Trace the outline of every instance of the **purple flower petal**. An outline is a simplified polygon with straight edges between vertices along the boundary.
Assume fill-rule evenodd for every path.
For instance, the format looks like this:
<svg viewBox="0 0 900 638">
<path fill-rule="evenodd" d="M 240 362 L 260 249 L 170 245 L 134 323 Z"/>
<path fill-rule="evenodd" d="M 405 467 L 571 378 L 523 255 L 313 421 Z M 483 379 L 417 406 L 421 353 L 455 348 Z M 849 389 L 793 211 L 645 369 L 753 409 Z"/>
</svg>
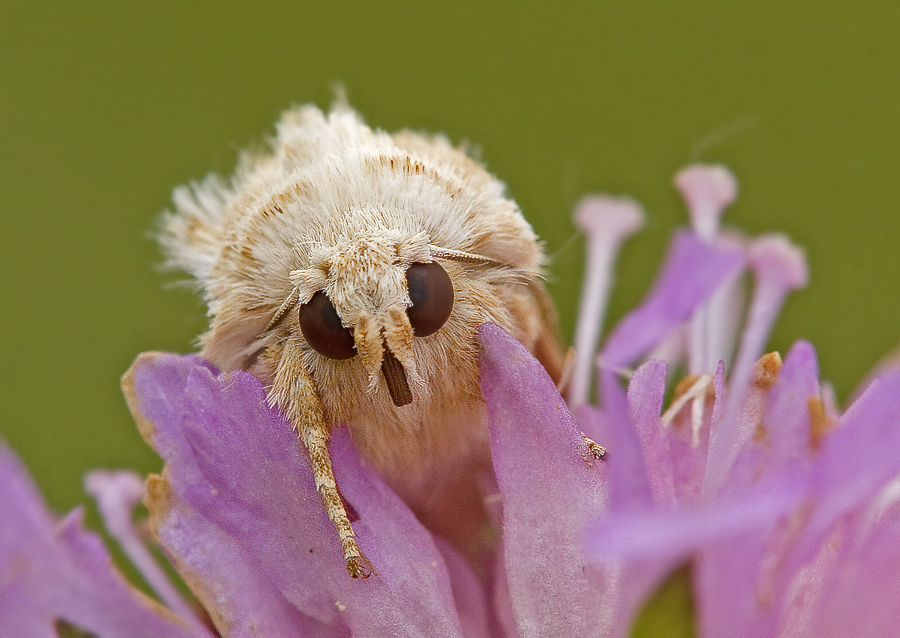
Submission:
<svg viewBox="0 0 900 638">
<path fill-rule="evenodd" d="M 86 491 L 97 499 L 97 506 L 107 530 L 160 599 L 180 617 L 206 630 L 206 622 L 198 617 L 192 605 L 183 598 L 146 545 L 133 521 L 134 506 L 145 496 L 145 484 L 141 477 L 131 471 L 115 471 L 95 470 L 86 474 L 84 483 Z"/>
<path fill-rule="evenodd" d="M 730 609 L 732 614 L 737 612 L 729 606 L 745 604 L 750 587 L 741 588 L 739 579 L 729 581 L 720 575 L 736 571 L 738 576 L 753 579 L 758 562 L 742 561 L 735 565 L 730 559 L 749 557 L 747 553 L 738 551 L 744 539 L 749 538 L 762 547 L 759 537 L 771 524 L 796 504 L 803 492 L 803 481 L 796 481 L 767 492 L 746 494 L 702 506 L 627 510 L 596 524 L 589 533 L 588 554 L 598 566 L 622 565 L 623 572 L 629 574 L 637 570 L 643 570 L 647 586 L 637 592 L 645 596 L 653 584 L 659 582 L 664 574 L 696 553 L 703 550 L 694 565 L 694 588 L 698 593 L 699 615 L 701 619 L 711 610 L 715 615 L 722 609 Z M 750 635 L 766 635 L 749 633 L 710 633 L 709 636 Z M 721 546 L 724 556 L 713 553 Z M 710 554 L 710 568 L 705 561 Z M 761 550 L 756 558 L 764 557 Z"/>
<path fill-rule="evenodd" d="M 765 528 L 795 505 L 804 493 L 805 483 L 797 474 L 781 483 L 769 486 L 764 490 L 745 493 L 739 497 L 691 507 L 630 510 L 600 522 L 592 530 L 589 543 L 589 552 L 592 559 L 603 564 L 624 560 L 680 560 L 705 544 L 738 535 L 748 530 L 757 531 Z"/>
<path fill-rule="evenodd" d="M 593 585 L 587 572 L 581 541 L 586 524 L 602 512 L 606 496 L 602 476 L 602 464 L 591 459 L 561 397 L 544 369 L 522 345 L 495 324 L 483 324 L 476 333 L 483 348 L 480 358 L 483 391 L 488 413 L 493 461 L 503 499 L 503 528 L 507 578 L 519 636 L 577 637 L 596 634 L 609 624 L 602 589 Z"/>
<path fill-rule="evenodd" d="M 819 596 L 809 617 L 805 635 L 827 638 L 841 638 L 847 636 L 888 637 L 897 635 L 897 622 L 898 576 L 900 569 L 900 514 L 895 507 L 889 516 L 882 518 L 871 534 L 858 539 L 850 538 L 844 539 L 847 546 L 840 549 L 836 558 L 830 562 L 822 579 Z"/>
<path fill-rule="evenodd" d="M 838 517 L 868 501 L 892 478 L 900 472 L 900 367 L 887 371 L 872 383 L 843 416 L 839 427 L 825 438 L 811 479 L 818 505 L 808 525 L 809 539 L 820 538 Z"/>
<path fill-rule="evenodd" d="M 268 599 L 279 617 L 268 619 L 270 635 L 297 635 L 298 614 L 321 635 L 392 636 L 460 636 L 461 632 L 444 561 L 429 535 L 406 507 L 369 468 L 363 467 L 345 429 L 336 432 L 330 445 L 335 472 L 346 501 L 360 515 L 354 526 L 361 546 L 375 565 L 377 576 L 356 582 L 347 575 L 336 534 L 316 492 L 309 464 L 296 436 L 280 413 L 268 407 L 262 385 L 250 374 L 239 372 L 215 376 L 196 357 L 145 356 L 136 362 L 131 377 L 131 406 L 142 431 L 167 462 L 167 473 L 157 487 L 151 506 L 161 543 L 179 564 L 192 588 L 217 621 L 226 623 L 229 635 L 251 635 L 261 618 L 251 605 L 233 606 L 240 598 Z M 246 592 L 248 574 L 254 574 L 251 593 Z"/>
<path fill-rule="evenodd" d="M 612 452 L 604 460 L 608 467 L 607 476 L 609 483 L 609 507 L 612 512 L 651 505 L 651 491 L 640 443 L 631 422 L 628 410 L 626 396 L 613 372 L 609 370 L 600 370 L 600 393 L 603 399 L 604 411 L 609 422 L 610 439 L 604 442 Z"/>
<path fill-rule="evenodd" d="M 23 638 L 56 637 L 54 623 L 60 619 L 97 635 L 111 638 L 198 637 L 212 635 L 190 627 L 167 610 L 128 585 L 114 567 L 99 538 L 83 529 L 81 511 L 77 509 L 59 523 L 53 519 L 17 458 L 4 446 L 0 445 L 0 510 L 3 514 L 3 523 L 0 527 L 0 628 L 4 636 Z"/>
<path fill-rule="evenodd" d="M 670 503 L 675 500 L 675 488 L 672 458 L 668 449 L 666 432 L 663 428 L 660 416 L 665 392 L 666 364 L 661 361 L 649 361 L 636 370 L 629 383 L 627 397 L 629 416 L 642 449 L 644 462 L 650 486 L 655 500 Z"/>
<path fill-rule="evenodd" d="M 815 351 L 810 344 L 799 340 L 792 348 L 777 374 L 774 384 L 768 391 L 757 388 L 745 395 L 745 410 L 741 416 L 750 422 L 741 429 L 756 429 L 755 441 L 749 437 L 742 442 L 742 447 L 730 472 L 728 483 L 722 487 L 724 492 L 739 491 L 757 483 L 764 477 L 773 475 L 787 467 L 808 469 L 811 465 L 812 440 L 811 436 L 809 402 L 819 397 L 818 371 Z"/>
<path fill-rule="evenodd" d="M 151 525 L 161 546 L 165 548 L 179 572 L 206 608 L 221 633 L 226 636 L 248 636 L 256 634 L 277 638 L 299 635 L 337 637 L 350 635 L 349 629 L 320 622 L 302 613 L 284 597 L 272 583 L 264 566 L 232 537 L 172 493 L 169 483 L 152 481 L 148 483 L 150 495 L 148 505 L 151 509 Z"/>
<path fill-rule="evenodd" d="M 756 423 L 739 417 L 746 406 L 745 395 L 753 391 L 751 380 L 772 326 L 788 293 L 806 285 L 808 277 L 806 260 L 802 250 L 790 243 L 787 238 L 779 235 L 768 235 L 753 240 L 748 251 L 755 282 L 753 295 L 735 363 L 730 375 L 730 391 L 722 420 L 718 422 L 710 442 L 710 453 L 706 472 L 704 490 L 715 491 L 722 485 L 737 456 L 752 433 Z"/>
<path fill-rule="evenodd" d="M 601 360 L 604 367 L 614 369 L 631 365 L 636 359 L 647 352 L 675 327 L 688 319 L 702 302 L 707 299 L 721 286 L 737 275 L 744 265 L 743 249 L 735 243 L 723 241 L 709 244 L 687 231 L 681 231 L 675 236 L 659 279 L 641 306 L 627 315 L 610 335 L 602 351 Z"/>
<path fill-rule="evenodd" d="M 809 457 L 811 442 L 809 400 L 818 396 L 819 388 L 816 352 L 812 345 L 805 341 L 797 341 L 789 352 L 780 371 L 776 382 L 769 394 L 762 422 L 767 440 L 767 446 L 771 451 L 771 462 L 770 469 L 776 469 L 790 463 L 805 462 Z"/>
<path fill-rule="evenodd" d="M 766 533 L 747 534 L 706 548 L 700 556 L 695 573 L 699 599 L 703 601 L 700 615 L 704 636 L 772 635 L 790 625 L 808 621 L 806 608 L 815 605 L 821 610 L 820 600 L 832 600 L 827 616 L 846 624 L 859 613 L 853 605 L 845 606 L 840 614 L 834 610 L 839 600 L 829 589 L 842 589 L 843 576 L 831 576 L 832 585 L 827 585 L 821 573 L 826 564 L 833 571 L 843 564 L 853 574 L 853 542 L 846 532 L 853 519 L 848 514 L 865 506 L 900 468 L 900 371 L 892 370 L 871 387 L 845 415 L 841 426 L 827 437 L 818 456 L 806 462 L 806 495 L 802 504 L 784 519 L 775 519 Z M 784 459 L 773 453 L 767 466 L 761 454 L 746 454 L 738 459 L 731 480 L 747 484 L 750 475 L 769 474 L 770 484 L 777 485 L 785 473 L 805 465 L 796 459 L 797 446 L 805 447 L 809 459 L 809 417 L 805 409 L 810 394 L 817 396 L 814 351 L 802 342 L 791 353 L 784 378 L 773 389 L 765 414 L 767 428 L 787 449 Z M 815 625 L 821 629 L 801 632 L 805 635 L 821 635 L 826 625 Z M 744 467 L 750 458 L 760 465 L 756 468 Z M 733 494 L 735 485 L 729 485 L 727 492 Z M 861 631 L 858 635 L 879 635 Z M 859 538 L 865 543 L 866 532 Z"/>
<path fill-rule="evenodd" d="M 437 536 L 435 540 L 447 567 L 452 586 L 455 603 L 460 615 L 460 621 L 463 635 L 467 638 L 488 638 L 505 636 L 500 626 L 491 627 L 495 623 L 490 606 L 491 600 L 489 592 L 477 576 L 469 563 L 449 542 Z"/>
<path fill-rule="evenodd" d="M 766 568 L 772 571 L 771 560 L 767 560 L 770 549 L 765 541 L 771 532 L 769 521 L 761 520 L 762 527 L 740 534 L 734 534 L 725 538 L 706 538 L 703 549 L 694 560 L 693 587 L 698 603 L 698 633 L 709 638 L 729 638 L 733 636 L 777 636 L 776 628 L 782 609 L 782 589 L 775 590 L 781 583 L 777 573 L 767 573 Z M 781 512 L 772 512 L 776 516 Z"/>
</svg>

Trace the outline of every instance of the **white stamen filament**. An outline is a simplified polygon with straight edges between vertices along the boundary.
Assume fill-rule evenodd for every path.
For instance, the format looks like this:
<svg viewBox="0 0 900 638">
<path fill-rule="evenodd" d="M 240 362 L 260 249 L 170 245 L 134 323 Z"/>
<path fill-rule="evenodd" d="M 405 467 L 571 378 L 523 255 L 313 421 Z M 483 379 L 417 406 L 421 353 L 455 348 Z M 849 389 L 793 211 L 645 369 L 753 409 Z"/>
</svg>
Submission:
<svg viewBox="0 0 900 638">
<path fill-rule="evenodd" d="M 693 229 L 696 235 L 708 243 L 716 241 L 722 216 L 726 208 L 737 198 L 737 181 L 727 169 L 721 166 L 693 165 L 676 174 L 674 182 L 686 202 Z M 729 353 L 724 352 L 731 340 L 726 331 L 730 323 L 725 320 L 733 296 L 731 288 L 734 282 L 730 282 L 714 293 L 710 299 L 696 310 L 690 322 L 688 356 L 688 365 L 690 374 L 708 374 L 714 372 L 720 359 L 726 358 Z"/>
<path fill-rule="evenodd" d="M 613 265 L 622 243 L 643 225 L 644 217 L 642 209 L 631 200 L 601 196 L 596 196 L 583 199 L 575 210 L 575 223 L 586 234 L 588 247 L 586 269 L 581 298 L 582 302 L 576 327 L 575 344 L 576 357 L 568 397 L 569 406 L 575 408 L 588 402 L 595 363 L 594 359 L 601 331 L 612 280 Z"/>
<path fill-rule="evenodd" d="M 743 306 L 743 292 L 740 277 L 727 282 L 714 292 L 707 301 L 697 309 L 688 324 L 688 370 L 690 374 L 707 374 L 716 371 L 720 359 L 730 363 L 735 341 L 740 324 L 737 319 Z"/>
<path fill-rule="evenodd" d="M 717 237 L 721 217 L 725 209 L 736 200 L 737 190 L 737 182 L 732 173 L 722 166 L 693 165 L 679 172 L 674 179 L 675 186 L 681 193 L 687 205 L 692 227 L 698 236 L 708 242 L 712 242 Z"/>
<path fill-rule="evenodd" d="M 96 499 L 99 511 L 109 534 L 117 541 L 126 555 L 160 599 L 179 617 L 194 626 L 208 632 L 207 626 L 200 619 L 191 607 L 178 592 L 142 541 L 132 521 L 132 510 L 144 495 L 144 483 L 137 474 L 127 471 L 111 472 L 99 470 L 87 473 L 84 483 L 85 490 Z"/>
<path fill-rule="evenodd" d="M 702 428 L 706 402 L 705 396 L 695 397 L 691 404 L 692 443 L 692 447 L 697 447 L 700 442 L 700 432 Z M 709 383 L 712 383 L 712 378 L 710 375 Z"/>
<path fill-rule="evenodd" d="M 686 392 L 673 401 L 661 418 L 663 427 L 668 427 L 674 419 L 678 415 L 688 402 L 691 402 L 692 444 L 695 448 L 699 443 L 699 433 L 702 427 L 705 408 L 705 404 L 707 391 L 714 379 L 713 375 L 705 374 L 698 377 Z"/>
<path fill-rule="evenodd" d="M 768 235 L 753 241 L 748 251 L 750 266 L 754 273 L 755 283 L 754 291 L 734 368 L 731 373 L 723 419 L 712 429 L 704 485 L 704 492 L 711 495 L 719 489 L 732 465 L 741 442 L 752 433 L 748 428 L 740 428 L 739 416 L 742 404 L 746 396 L 756 360 L 761 356 L 772 326 L 788 293 L 806 285 L 808 278 L 807 264 L 803 252 L 782 236 Z"/>
</svg>

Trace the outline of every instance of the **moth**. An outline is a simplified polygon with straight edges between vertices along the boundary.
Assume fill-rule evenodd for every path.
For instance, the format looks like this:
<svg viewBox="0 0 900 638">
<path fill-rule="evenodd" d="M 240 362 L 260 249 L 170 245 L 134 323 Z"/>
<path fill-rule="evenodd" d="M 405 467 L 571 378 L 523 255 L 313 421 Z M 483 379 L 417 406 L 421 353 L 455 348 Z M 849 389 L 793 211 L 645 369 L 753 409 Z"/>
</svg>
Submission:
<svg viewBox="0 0 900 638">
<path fill-rule="evenodd" d="M 201 355 L 224 371 L 248 369 L 266 386 L 270 404 L 281 409 L 297 432 L 309 456 L 317 489 L 338 534 L 350 576 L 367 577 L 372 568 L 359 548 L 332 469 L 327 442 L 333 428 L 346 423 L 366 463 L 373 465 L 427 526 L 473 554 L 483 541 L 484 503 L 477 476 L 489 463 L 487 419 L 479 385 L 477 327 L 484 322 L 497 322 L 536 355 L 556 378 L 562 365 L 553 310 L 541 278 L 546 259 L 537 236 L 501 183 L 480 163 L 443 137 L 404 130 L 391 134 L 368 127 L 351 107 L 340 103 L 327 114 L 308 104 L 283 113 L 267 151 L 243 152 L 229 181 L 214 175 L 174 190 L 174 209 L 165 214 L 160 239 L 171 265 L 192 274 L 209 307 L 210 327 L 200 338 Z"/>
</svg>

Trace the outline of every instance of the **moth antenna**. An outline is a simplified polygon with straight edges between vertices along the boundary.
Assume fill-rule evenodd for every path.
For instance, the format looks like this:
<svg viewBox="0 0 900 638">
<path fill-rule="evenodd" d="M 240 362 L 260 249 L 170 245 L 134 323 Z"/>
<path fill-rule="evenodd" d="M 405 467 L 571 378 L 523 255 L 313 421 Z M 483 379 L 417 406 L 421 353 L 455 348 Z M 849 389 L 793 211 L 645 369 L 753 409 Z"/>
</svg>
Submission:
<svg viewBox="0 0 900 638">
<path fill-rule="evenodd" d="M 285 315 L 296 306 L 299 300 L 298 295 L 298 289 L 294 288 L 276 312 L 265 328 L 263 333 L 269 332 L 272 329 L 283 319 Z"/>
<path fill-rule="evenodd" d="M 432 258 L 471 263 L 477 263 L 495 266 L 505 266 L 506 264 L 495 259 L 464 251 L 442 248 L 431 245 L 429 245 Z"/>
</svg>

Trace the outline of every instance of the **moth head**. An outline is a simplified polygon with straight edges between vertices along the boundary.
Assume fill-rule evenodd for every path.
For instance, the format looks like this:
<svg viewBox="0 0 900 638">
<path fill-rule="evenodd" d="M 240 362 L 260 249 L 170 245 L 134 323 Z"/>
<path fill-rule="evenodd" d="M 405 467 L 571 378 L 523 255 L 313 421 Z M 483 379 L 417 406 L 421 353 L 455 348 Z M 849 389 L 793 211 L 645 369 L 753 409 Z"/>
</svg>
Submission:
<svg viewBox="0 0 900 638">
<path fill-rule="evenodd" d="M 441 262 L 454 261 L 494 262 L 489 259 L 468 253 L 432 246 L 423 232 L 409 238 L 401 238 L 391 231 L 369 233 L 349 239 L 340 238 L 329 245 L 317 247 L 310 267 L 291 272 L 292 291 L 273 318 L 269 328 L 275 325 L 290 311 L 298 312 L 299 327 L 308 346 L 322 357 L 335 360 L 355 359 L 366 371 L 371 393 L 383 378 L 394 404 L 399 407 L 410 403 L 413 399 L 412 387 L 424 385 L 416 364 L 416 344 L 438 334 L 453 314 L 455 295 L 454 282 Z"/>
</svg>

